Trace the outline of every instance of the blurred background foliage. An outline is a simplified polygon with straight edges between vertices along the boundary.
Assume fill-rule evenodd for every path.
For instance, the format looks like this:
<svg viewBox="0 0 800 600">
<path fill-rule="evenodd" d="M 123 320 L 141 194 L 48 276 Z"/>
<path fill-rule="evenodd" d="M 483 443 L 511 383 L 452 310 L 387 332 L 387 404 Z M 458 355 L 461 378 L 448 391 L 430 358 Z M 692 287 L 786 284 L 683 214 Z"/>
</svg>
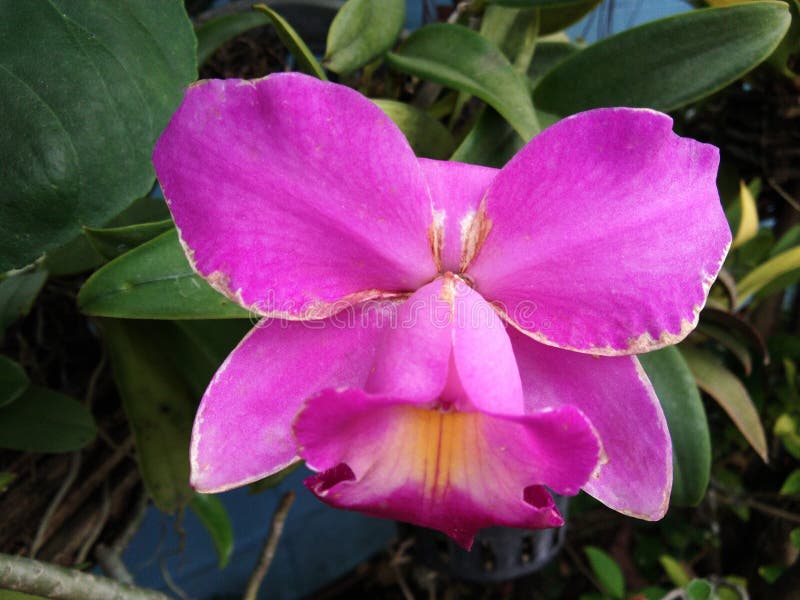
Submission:
<svg viewBox="0 0 800 600">
<path fill-rule="evenodd" d="M 100 547 L 118 554 L 147 501 L 169 514 L 192 509 L 209 530 L 223 573 L 235 542 L 225 508 L 213 497 L 197 497 L 188 486 L 188 443 L 194 410 L 214 371 L 251 325 L 250 314 L 221 297 L 192 272 L 178 243 L 174 227 L 156 186 L 150 160 L 151 147 L 180 101 L 185 87 L 199 77 L 254 77 L 294 69 L 352 86 L 371 98 L 399 125 L 418 155 L 500 167 L 539 130 L 569 114 L 600 106 L 642 106 L 670 112 L 677 132 L 720 147 L 719 191 L 734 235 L 733 247 L 694 333 L 677 347 L 641 356 L 668 417 L 675 450 L 675 485 L 670 512 L 662 522 L 649 524 L 620 516 L 583 495 L 571 502 L 566 550 L 542 572 L 517 582 L 477 586 L 420 571 L 411 541 L 370 561 L 341 597 L 363 590 L 370 597 L 401 598 L 411 593 L 433 597 L 530 598 L 800 598 L 800 392 L 797 379 L 800 362 L 800 80 L 796 74 L 800 31 L 799 1 L 710 0 L 687 3 L 679 14 L 613 33 L 614 1 L 605 0 L 475 0 L 450 4 L 416 1 L 425 23 L 409 32 L 404 0 L 284 1 L 254 7 L 239 1 L 212 9 L 202 0 L 113 3 L 71 1 L 23 2 L 0 0 L 0 165 L 0 334 L 0 551 L 84 569 L 98 562 L 113 576 L 121 577 Z M 585 33 L 607 27 L 594 43 L 564 31 L 583 19 Z"/>
</svg>

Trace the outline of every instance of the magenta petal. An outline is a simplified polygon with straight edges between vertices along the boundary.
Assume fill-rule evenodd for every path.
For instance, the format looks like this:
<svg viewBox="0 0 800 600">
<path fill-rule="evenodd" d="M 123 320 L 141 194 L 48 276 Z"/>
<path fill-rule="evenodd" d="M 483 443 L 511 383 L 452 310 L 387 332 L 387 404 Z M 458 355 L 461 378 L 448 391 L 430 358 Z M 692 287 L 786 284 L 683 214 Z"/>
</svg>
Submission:
<svg viewBox="0 0 800 600">
<path fill-rule="evenodd" d="M 260 314 L 306 318 L 327 316 L 342 306 L 330 306 L 341 298 L 347 303 L 416 288 L 436 275 L 429 237 L 432 218 L 431 201 L 420 165 L 400 131 L 378 107 L 352 89 L 295 73 L 271 75 L 258 81 L 212 80 L 193 85 L 155 148 L 152 160 L 187 252 L 197 271 L 221 292 Z"/>
<path fill-rule="evenodd" d="M 535 137 L 496 177 L 487 195 L 488 238 L 469 271 L 483 297 L 501 305 L 515 324 L 540 342 L 583 352 L 611 355 L 644 352 L 681 340 L 696 324 L 699 312 L 729 247 L 731 234 L 720 204 L 715 183 L 718 161 L 718 149 L 673 134 L 670 116 L 644 109 L 602 109 L 584 112 L 559 122 Z"/>
<path fill-rule="evenodd" d="M 306 398 L 330 386 L 364 386 L 383 326 L 389 326 L 394 316 L 392 304 L 374 305 L 344 311 L 324 321 L 294 322 L 267 319 L 258 324 L 229 356 L 215 375 L 202 400 L 195 420 L 191 448 L 191 485 L 200 492 L 218 492 L 238 486 L 274 473 L 297 460 L 295 443 L 290 425 Z"/>
<path fill-rule="evenodd" d="M 301 455 L 319 474 L 306 480 L 306 485 L 327 504 L 442 530 L 468 549 L 477 530 L 494 525 L 533 528 L 559 526 L 563 522 L 543 484 L 560 493 L 575 494 L 596 467 L 601 449 L 593 428 L 579 410 L 568 406 L 523 416 L 509 417 L 478 413 L 442 412 L 355 390 L 336 391 L 328 390 L 311 399 L 294 424 Z"/>
<path fill-rule="evenodd" d="M 434 207 L 439 236 L 436 238 L 439 242 L 440 271 L 462 272 L 469 258 L 464 251 L 469 249 L 462 242 L 469 231 L 469 225 L 477 212 L 489 186 L 498 172 L 498 169 L 451 161 L 440 161 L 420 158 L 420 163 L 428 183 Z"/>
<path fill-rule="evenodd" d="M 605 461 L 597 473 L 584 487 L 586 491 L 608 506 L 625 514 L 649 520 L 659 520 L 667 510 L 672 483 L 672 453 L 670 437 L 664 415 L 650 383 L 635 357 L 594 357 L 540 344 L 519 332 L 509 330 L 519 368 L 528 410 L 536 412 L 546 407 L 575 406 L 586 415 L 598 433 L 605 455 Z"/>
<path fill-rule="evenodd" d="M 522 389 L 512 349 L 505 326 L 494 310 L 479 294 L 453 275 L 448 274 L 424 286 L 408 298 L 398 309 L 397 326 L 385 335 L 366 388 L 368 392 L 389 394 L 420 402 L 450 402 L 459 409 L 482 410 L 508 414 L 521 414 L 523 410 Z"/>
</svg>

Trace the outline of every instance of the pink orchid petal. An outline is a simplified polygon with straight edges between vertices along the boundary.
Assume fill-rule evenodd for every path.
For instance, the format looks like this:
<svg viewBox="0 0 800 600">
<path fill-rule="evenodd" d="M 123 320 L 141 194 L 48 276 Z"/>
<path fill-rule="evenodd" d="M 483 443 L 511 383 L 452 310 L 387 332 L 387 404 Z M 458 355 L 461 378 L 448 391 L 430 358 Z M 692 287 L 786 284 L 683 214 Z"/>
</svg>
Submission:
<svg viewBox="0 0 800 600">
<path fill-rule="evenodd" d="M 466 261 L 466 257 L 462 255 L 462 236 L 468 228 L 468 224 L 477 211 L 485 194 L 498 171 L 497 169 L 452 161 L 440 161 L 428 159 L 419 159 L 429 187 L 437 220 L 442 232 L 439 254 L 441 258 L 440 271 L 462 272 L 462 260 Z"/>
<path fill-rule="evenodd" d="M 719 201 L 715 180 L 718 163 L 718 149 L 674 134 L 669 116 L 644 109 L 599 109 L 569 117 L 539 134 L 499 172 L 487 195 L 486 206 L 488 237 L 469 271 L 483 297 L 502 306 L 514 324 L 543 343 L 588 353 L 613 355 L 643 352 L 680 341 L 696 325 L 698 314 L 729 247 L 731 234 Z"/>
<path fill-rule="evenodd" d="M 217 289 L 256 313 L 298 318 L 316 318 L 331 315 L 342 304 L 330 305 L 342 299 L 347 303 L 415 289 L 436 274 L 431 247 L 432 206 L 422 171 L 402 133 L 378 107 L 352 89 L 296 73 L 271 75 L 258 81 L 224 80 L 203 81 L 193 85 L 156 146 L 152 160 L 186 250 L 196 270 Z"/>
<path fill-rule="evenodd" d="M 309 400 L 294 426 L 302 458 L 319 474 L 306 480 L 306 486 L 325 502 L 333 506 L 404 521 L 441 530 L 468 549 L 478 529 L 494 525 L 531 528 L 559 526 L 563 521 L 543 484 L 559 493 L 575 494 L 596 467 L 601 450 L 593 428 L 578 409 L 568 406 L 515 417 L 479 413 L 441 412 L 380 395 L 371 395 L 358 390 L 326 391 Z"/>
<path fill-rule="evenodd" d="M 669 433 L 664 415 L 650 383 L 635 356 L 595 357 L 543 345 L 510 328 L 509 332 L 521 375 L 527 409 L 534 412 L 547 407 L 575 406 L 587 416 L 596 430 L 602 443 L 606 461 L 584 487 L 585 491 L 615 510 L 633 516 L 649 520 L 658 520 L 666 513 L 672 484 L 672 451 Z"/>
<path fill-rule="evenodd" d="M 306 398 L 328 387 L 364 385 L 384 327 L 389 327 L 395 317 L 393 304 L 373 304 L 340 312 L 327 320 L 303 322 L 265 319 L 250 332 L 226 360 L 215 375 L 202 400 L 194 424 L 191 448 L 191 485 L 200 492 L 219 492 L 256 480 L 276 472 L 297 460 L 294 436 L 291 432 L 291 424 Z"/>
<path fill-rule="evenodd" d="M 446 275 L 422 287 L 405 301 L 398 310 L 397 327 L 386 333 L 366 388 L 370 392 L 390 394 L 420 402 L 439 401 L 442 394 L 444 402 L 453 402 L 456 408 L 518 414 L 523 412 L 522 388 L 513 352 L 505 326 L 494 310 L 480 295 L 459 279 L 451 275 Z"/>
</svg>

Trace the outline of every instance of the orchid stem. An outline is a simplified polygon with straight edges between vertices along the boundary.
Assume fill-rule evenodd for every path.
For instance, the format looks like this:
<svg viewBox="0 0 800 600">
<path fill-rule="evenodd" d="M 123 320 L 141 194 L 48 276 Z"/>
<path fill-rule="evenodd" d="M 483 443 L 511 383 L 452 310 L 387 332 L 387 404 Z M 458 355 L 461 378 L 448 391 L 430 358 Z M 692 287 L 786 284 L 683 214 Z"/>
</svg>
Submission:
<svg viewBox="0 0 800 600">
<path fill-rule="evenodd" d="M 77 570 L 50 564 L 28 558 L 0 553 L 0 589 L 11 590 L 58 600 L 82 600 L 86 598 L 102 598 L 110 600 L 169 600 L 168 597 L 156 591 L 119 583 L 114 580 L 81 572 Z"/>
<path fill-rule="evenodd" d="M 289 491 L 282 498 L 273 516 L 270 530 L 262 551 L 257 565 L 249 580 L 243 600 L 256 600 L 260 586 L 267 573 L 276 553 L 277 546 L 280 540 L 285 524 L 287 516 L 295 497 L 293 492 Z"/>
</svg>

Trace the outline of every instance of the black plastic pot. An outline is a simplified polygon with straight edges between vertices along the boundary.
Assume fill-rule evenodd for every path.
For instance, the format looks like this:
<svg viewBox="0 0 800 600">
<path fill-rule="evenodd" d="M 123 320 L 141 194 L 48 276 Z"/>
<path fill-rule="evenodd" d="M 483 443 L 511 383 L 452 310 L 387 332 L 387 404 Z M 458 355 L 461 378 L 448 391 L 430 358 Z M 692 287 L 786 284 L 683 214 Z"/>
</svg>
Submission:
<svg viewBox="0 0 800 600">
<path fill-rule="evenodd" d="M 545 566 L 557 555 L 563 546 L 566 526 L 554 529 L 532 530 L 498 527 L 483 529 L 476 537 L 471 551 L 465 551 L 444 534 L 430 529 L 416 528 L 415 532 L 417 555 L 421 563 L 430 568 L 458 579 L 474 582 L 493 582 L 509 580 L 532 574 Z M 566 513 L 568 502 L 567 497 L 553 496 L 562 515 Z"/>
</svg>

